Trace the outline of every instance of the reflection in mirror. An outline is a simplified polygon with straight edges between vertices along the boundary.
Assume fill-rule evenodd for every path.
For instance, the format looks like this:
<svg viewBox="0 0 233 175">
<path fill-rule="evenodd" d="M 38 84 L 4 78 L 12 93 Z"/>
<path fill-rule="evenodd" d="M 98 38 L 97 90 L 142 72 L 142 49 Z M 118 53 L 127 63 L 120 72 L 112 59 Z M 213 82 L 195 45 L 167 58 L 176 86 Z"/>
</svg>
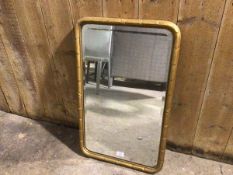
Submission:
<svg viewBox="0 0 233 175">
<path fill-rule="evenodd" d="M 84 101 L 85 115 L 85 146 L 91 151 L 148 166 L 155 166 L 158 160 L 163 114 L 169 69 L 173 40 L 173 35 L 169 30 L 160 28 L 139 27 L 131 26 L 89 24 L 85 24 L 82 28 L 82 42 L 83 60 L 85 64 L 85 85 L 84 89 L 85 97 Z"/>
</svg>

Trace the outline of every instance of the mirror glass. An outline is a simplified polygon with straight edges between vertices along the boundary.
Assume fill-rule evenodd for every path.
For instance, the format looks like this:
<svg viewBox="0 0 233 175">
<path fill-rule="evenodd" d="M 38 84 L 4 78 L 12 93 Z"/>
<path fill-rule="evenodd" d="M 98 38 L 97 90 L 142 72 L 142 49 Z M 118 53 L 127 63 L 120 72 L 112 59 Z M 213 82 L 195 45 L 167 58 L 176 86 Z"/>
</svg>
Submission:
<svg viewBox="0 0 233 175">
<path fill-rule="evenodd" d="M 84 97 L 85 121 L 85 145 L 90 151 L 141 164 L 148 166 L 156 166 L 158 159 L 162 124 L 170 61 L 173 43 L 173 35 L 169 30 L 162 28 L 157 28 L 115 25 L 86 24 L 82 26 L 82 49 L 85 77 Z"/>
</svg>

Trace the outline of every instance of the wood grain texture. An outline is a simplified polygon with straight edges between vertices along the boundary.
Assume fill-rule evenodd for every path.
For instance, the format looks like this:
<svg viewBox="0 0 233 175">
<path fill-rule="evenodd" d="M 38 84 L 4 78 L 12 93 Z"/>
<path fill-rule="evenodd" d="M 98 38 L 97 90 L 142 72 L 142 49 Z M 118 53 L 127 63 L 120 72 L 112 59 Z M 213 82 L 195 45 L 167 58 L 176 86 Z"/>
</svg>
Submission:
<svg viewBox="0 0 233 175">
<path fill-rule="evenodd" d="M 78 16 L 79 18 L 86 17 L 99 17 L 103 16 L 103 0 L 87 0 L 89 1 L 83 0 L 76 0 L 76 1 L 78 8 Z"/>
<path fill-rule="evenodd" d="M 52 53 L 51 53 L 44 24 L 42 16 L 40 7 L 38 1 L 24 0 L 15 0 L 15 6 L 16 14 L 18 18 L 19 26 L 21 29 L 25 44 L 29 57 L 31 58 L 35 68 L 36 74 L 36 80 L 39 86 L 41 99 L 44 105 L 44 112 L 43 117 L 52 119 L 61 120 L 65 120 L 65 111 L 63 103 L 63 100 L 59 94 L 58 96 L 58 84 L 56 84 L 56 76 L 53 63 Z"/>
<path fill-rule="evenodd" d="M 122 18 L 138 18 L 138 4 L 139 6 L 138 0 L 103 0 L 103 16 L 107 17 Z"/>
<path fill-rule="evenodd" d="M 35 65 L 32 63 L 32 59 L 29 58 L 21 32 L 18 25 L 18 20 L 16 14 L 15 15 L 14 3 L 12 0 L 6 1 L 2 0 L 0 1 L 2 12 L 1 19 L 0 32 L 1 38 L 7 54 L 11 65 L 14 72 L 15 78 L 21 93 L 22 101 L 24 102 L 26 111 L 29 117 L 35 118 L 39 116 L 43 116 L 44 112 L 44 107 L 39 94 L 40 90 L 36 81 Z"/>
<path fill-rule="evenodd" d="M 5 93 L 4 95 L 1 87 L 0 88 L 0 110 L 6 111 L 7 112 L 11 112 L 9 108 L 8 104 L 5 97 Z"/>
<path fill-rule="evenodd" d="M 226 162 L 231 163 L 233 162 L 233 127 L 231 133 L 231 134 L 228 141 L 226 145 L 226 149 L 224 151 L 221 159 Z"/>
<path fill-rule="evenodd" d="M 139 18 L 144 19 L 151 19 L 164 20 L 168 20 L 176 23 L 177 19 L 178 12 L 179 6 L 179 1 L 181 0 L 139 0 Z"/>
<path fill-rule="evenodd" d="M 72 16 L 70 9 L 70 5 L 68 1 L 62 0 L 49 1 L 45 0 L 41 0 L 39 1 L 48 39 L 49 43 L 50 50 L 53 58 L 53 62 L 57 77 L 56 78 L 59 86 L 58 93 L 61 97 L 63 101 L 65 107 L 65 111 L 66 122 L 73 123 L 77 124 L 77 96 L 76 92 L 77 88 L 75 83 L 77 79 L 76 76 L 76 69 L 75 46 L 74 39 L 75 39 L 73 27 Z"/>
<path fill-rule="evenodd" d="M 178 24 L 181 30 L 182 35 L 181 50 L 177 73 L 177 77 L 175 91 L 172 114 L 171 115 L 169 130 L 169 135 L 168 139 L 171 144 L 179 145 L 186 148 L 188 152 L 191 152 L 193 141 L 195 135 L 197 123 L 202 102 L 207 79 L 216 43 L 224 7 L 224 1 L 220 0 L 211 1 L 193 0 L 188 1 L 182 0 L 181 1 L 178 19 Z M 214 12 L 216 13 L 210 13 L 210 11 Z"/>
<path fill-rule="evenodd" d="M 76 24 L 78 19 L 79 19 L 79 11 L 78 0 L 67 0 L 70 8 L 70 12 L 71 18 L 73 22 L 74 27 L 75 25 Z"/>
<path fill-rule="evenodd" d="M 221 158 L 221 154 L 218 153 L 223 153 L 227 144 L 229 139 L 232 132 L 233 124 L 233 106 L 232 108 L 233 100 L 233 49 L 232 45 L 233 37 L 233 5 L 233 0 L 227 0 L 226 9 L 224 14 L 216 48 L 214 55 L 213 62 L 205 93 L 203 104 L 201 109 L 200 118 L 198 122 L 195 140 L 194 141 L 194 153 L 203 155 L 204 157 L 211 156 L 216 157 L 217 159 Z M 229 152 L 233 149 L 228 148 L 225 154 L 230 154 Z M 233 151 L 231 154 L 233 155 Z"/>
<path fill-rule="evenodd" d="M 0 36 L 0 79 L 1 89 L 3 93 L 4 91 L 5 98 L 8 104 L 9 104 L 9 108 L 11 112 L 16 114 L 25 116 L 27 115 L 22 100 L 14 74 L 10 63 L 9 60 L 8 56 L 6 52 L 5 47 Z M 1 109 L 3 109 L 1 110 L 5 109 L 3 108 L 4 104 Z M 7 108 L 4 108 L 9 111 L 7 106 Z M 3 104 L 5 103 L 3 98 Z"/>
</svg>

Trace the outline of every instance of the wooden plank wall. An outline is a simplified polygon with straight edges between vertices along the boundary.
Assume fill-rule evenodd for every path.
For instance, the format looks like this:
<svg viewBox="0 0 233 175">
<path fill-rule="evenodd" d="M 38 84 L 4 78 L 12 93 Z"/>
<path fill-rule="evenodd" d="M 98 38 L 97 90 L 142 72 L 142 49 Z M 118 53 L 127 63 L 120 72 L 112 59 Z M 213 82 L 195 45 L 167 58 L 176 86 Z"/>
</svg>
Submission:
<svg viewBox="0 0 233 175">
<path fill-rule="evenodd" d="M 77 20 L 85 16 L 97 16 L 122 18 L 158 19 L 174 21 L 180 27 L 182 34 L 182 40 L 180 58 L 177 73 L 177 80 L 172 114 L 170 120 L 168 140 L 168 145 L 170 149 L 218 160 L 233 162 L 233 59 L 233 0 L 110 0 L 34 0 L 0 0 L 0 109 L 6 111 L 32 118 L 45 120 L 68 125 L 77 126 L 77 111 L 76 80 L 74 36 L 74 27 Z"/>
</svg>

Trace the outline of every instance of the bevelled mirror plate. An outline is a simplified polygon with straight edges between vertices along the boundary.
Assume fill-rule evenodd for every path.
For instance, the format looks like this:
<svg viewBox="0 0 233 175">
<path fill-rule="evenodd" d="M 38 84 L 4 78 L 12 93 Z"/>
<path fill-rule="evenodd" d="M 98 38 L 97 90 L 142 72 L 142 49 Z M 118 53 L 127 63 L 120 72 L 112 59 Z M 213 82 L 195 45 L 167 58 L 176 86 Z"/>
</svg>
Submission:
<svg viewBox="0 0 233 175">
<path fill-rule="evenodd" d="M 176 25 L 168 21 L 146 20 L 113 19 L 109 18 L 85 18 L 80 20 L 76 28 L 77 58 L 78 86 L 79 117 L 80 135 L 80 143 L 82 151 L 88 156 L 93 158 L 129 167 L 149 173 L 153 173 L 158 171 L 162 168 L 166 143 L 167 121 L 170 114 L 179 51 L 180 39 L 180 31 Z"/>
</svg>

